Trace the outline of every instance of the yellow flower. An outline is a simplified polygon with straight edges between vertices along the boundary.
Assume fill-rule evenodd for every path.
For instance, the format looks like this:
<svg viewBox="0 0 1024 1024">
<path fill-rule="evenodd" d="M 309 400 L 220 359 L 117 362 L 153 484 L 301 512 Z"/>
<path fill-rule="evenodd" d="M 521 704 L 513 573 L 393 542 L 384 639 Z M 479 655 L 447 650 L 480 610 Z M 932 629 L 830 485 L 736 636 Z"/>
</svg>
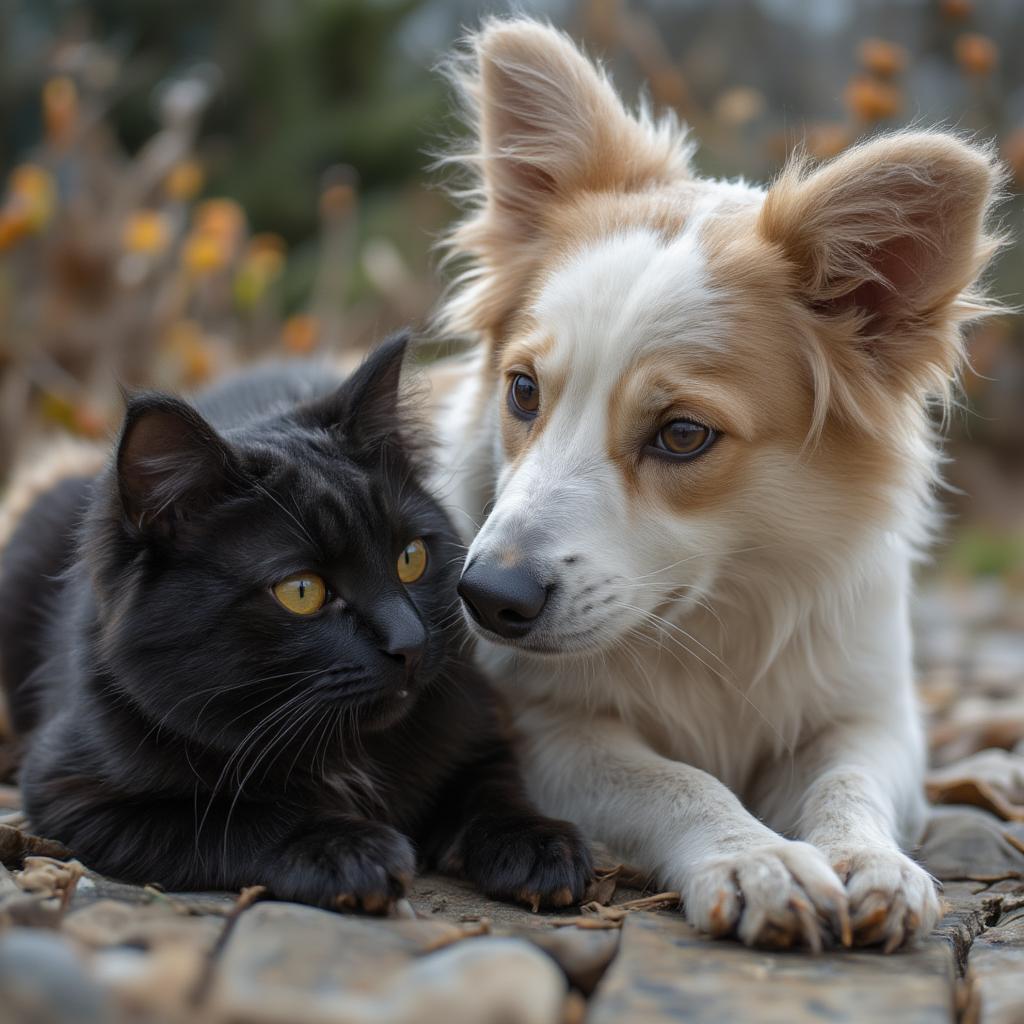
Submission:
<svg viewBox="0 0 1024 1024">
<path fill-rule="evenodd" d="M 258 234 L 250 240 L 234 283 L 235 301 L 241 309 L 249 309 L 256 305 L 265 293 L 267 288 L 281 273 L 285 260 L 286 243 L 279 236 L 271 234 Z"/>
<path fill-rule="evenodd" d="M 181 258 L 183 267 L 193 276 L 199 276 L 215 273 L 225 268 L 230 260 L 230 250 L 223 240 L 211 235 L 193 231 L 184 241 Z"/>
<path fill-rule="evenodd" d="M 130 252 L 154 255 L 164 251 L 168 245 L 170 233 L 167 217 L 155 210 L 141 209 L 130 215 L 125 224 L 122 233 L 122 243 L 125 249 Z"/>
<path fill-rule="evenodd" d="M 78 92 L 74 81 L 67 77 L 61 76 L 49 80 L 44 86 L 42 94 L 43 114 L 48 141 L 61 146 L 68 143 L 73 135 L 78 118 Z"/>
<path fill-rule="evenodd" d="M 31 231 L 41 231 L 49 222 L 53 215 L 56 205 L 56 189 L 53 177 L 49 171 L 37 165 L 31 164 L 24 164 L 17 167 L 10 173 L 7 209 L 24 211 Z"/>
</svg>

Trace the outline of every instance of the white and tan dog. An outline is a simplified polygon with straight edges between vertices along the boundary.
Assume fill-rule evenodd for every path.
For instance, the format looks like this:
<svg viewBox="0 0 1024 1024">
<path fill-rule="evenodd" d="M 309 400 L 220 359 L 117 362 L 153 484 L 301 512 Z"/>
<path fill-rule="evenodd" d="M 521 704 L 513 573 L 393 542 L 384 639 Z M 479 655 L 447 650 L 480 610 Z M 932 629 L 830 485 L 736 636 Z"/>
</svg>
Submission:
<svg viewBox="0 0 1024 1024">
<path fill-rule="evenodd" d="M 974 285 L 997 243 L 984 227 L 999 175 L 990 153 L 941 133 L 901 133 L 870 141 L 817 168 L 793 162 L 768 190 L 695 177 L 684 135 L 673 122 L 627 113 L 607 78 L 554 29 L 522 19 L 485 25 L 456 77 L 470 104 L 477 146 L 467 159 L 479 182 L 467 217 L 451 237 L 452 252 L 470 261 L 441 314 L 446 330 L 481 338 L 473 357 L 436 371 L 450 385 L 437 417 L 446 445 L 442 484 L 453 506 L 478 524 L 460 589 L 486 659 L 517 711 L 533 794 L 547 813 L 568 817 L 668 887 L 681 889 L 688 920 L 707 932 L 770 945 L 837 940 L 895 948 L 931 930 L 940 911 L 933 879 L 908 856 L 924 819 L 922 732 L 914 702 L 908 610 L 912 563 L 929 533 L 937 457 L 926 404 L 945 395 L 962 357 L 962 324 L 990 309 Z"/>
</svg>

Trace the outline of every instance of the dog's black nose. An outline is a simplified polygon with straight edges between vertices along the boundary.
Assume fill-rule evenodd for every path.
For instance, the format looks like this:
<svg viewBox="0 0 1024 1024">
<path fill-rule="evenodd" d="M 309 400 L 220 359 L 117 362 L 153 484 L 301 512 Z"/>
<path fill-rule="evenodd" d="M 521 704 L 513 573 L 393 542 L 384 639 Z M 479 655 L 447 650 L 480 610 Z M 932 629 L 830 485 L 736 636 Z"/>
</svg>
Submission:
<svg viewBox="0 0 1024 1024">
<path fill-rule="evenodd" d="M 475 621 L 498 635 L 508 638 L 518 638 L 526 635 L 544 607 L 548 596 L 548 589 L 536 579 L 528 569 L 522 566 L 506 567 L 482 561 L 474 561 L 465 570 L 458 585 L 458 592 Z"/>
</svg>

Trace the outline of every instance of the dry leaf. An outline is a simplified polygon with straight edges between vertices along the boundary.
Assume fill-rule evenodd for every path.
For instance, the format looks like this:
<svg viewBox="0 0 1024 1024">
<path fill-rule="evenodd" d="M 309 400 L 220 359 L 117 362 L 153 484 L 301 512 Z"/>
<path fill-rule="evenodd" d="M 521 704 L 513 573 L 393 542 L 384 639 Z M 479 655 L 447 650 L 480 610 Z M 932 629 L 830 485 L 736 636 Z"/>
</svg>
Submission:
<svg viewBox="0 0 1024 1024">
<path fill-rule="evenodd" d="M 71 852 L 59 842 L 42 838 L 7 824 L 0 824 L 0 861 L 6 865 L 20 866 L 27 856 L 41 856 L 62 859 L 71 857 Z"/>
<path fill-rule="evenodd" d="M 982 750 L 958 763 L 930 773 L 926 782 L 926 792 L 930 801 L 940 804 L 967 804 L 985 809 L 1008 821 L 1024 821 L 1024 758 L 1000 749 Z"/>
<path fill-rule="evenodd" d="M 15 873 L 14 878 L 23 891 L 41 896 L 59 898 L 62 909 L 66 908 L 73 895 L 79 881 L 85 875 L 85 869 L 81 863 L 76 860 L 58 860 L 48 856 L 26 856 L 23 870 Z"/>
<path fill-rule="evenodd" d="M 623 870 L 623 865 L 619 864 L 613 867 L 595 869 L 593 880 L 588 887 L 584 897 L 585 901 L 606 905 L 610 904 L 614 898 L 618 884 L 620 874 Z"/>
</svg>

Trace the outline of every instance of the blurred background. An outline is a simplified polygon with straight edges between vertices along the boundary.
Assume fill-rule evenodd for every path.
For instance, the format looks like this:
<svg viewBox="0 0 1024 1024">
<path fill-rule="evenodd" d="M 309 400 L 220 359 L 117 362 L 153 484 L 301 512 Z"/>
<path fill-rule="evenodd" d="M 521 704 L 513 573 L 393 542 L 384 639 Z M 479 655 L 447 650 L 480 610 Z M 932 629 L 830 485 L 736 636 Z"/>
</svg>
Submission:
<svg viewBox="0 0 1024 1024">
<path fill-rule="evenodd" d="M 115 426 L 121 409 L 117 382 L 190 389 L 250 357 L 363 349 L 395 325 L 427 318 L 443 284 L 433 265 L 432 246 L 455 213 L 430 167 L 432 153 L 460 130 L 436 63 L 482 14 L 504 8 L 447 0 L 94 0 L 0 0 L 0 485 L 24 445 L 57 430 L 101 439 Z M 627 98 L 646 90 L 655 107 L 677 109 L 700 141 L 697 165 L 708 174 L 768 180 L 798 142 L 820 157 L 832 156 L 866 133 L 907 124 L 946 124 L 996 144 L 1014 176 L 1002 216 L 1018 240 L 1024 225 L 1024 6 L 1017 0 L 555 0 L 516 5 L 565 27 L 608 63 Z M 974 333 L 962 404 L 951 423 L 951 525 L 935 571 L 964 581 L 997 580 L 1001 592 L 1024 592 L 1024 318 L 1005 315 Z M 1004 254 L 992 277 L 993 290 L 1011 304 L 1021 301 L 1024 252 L 1018 244 Z"/>
</svg>

